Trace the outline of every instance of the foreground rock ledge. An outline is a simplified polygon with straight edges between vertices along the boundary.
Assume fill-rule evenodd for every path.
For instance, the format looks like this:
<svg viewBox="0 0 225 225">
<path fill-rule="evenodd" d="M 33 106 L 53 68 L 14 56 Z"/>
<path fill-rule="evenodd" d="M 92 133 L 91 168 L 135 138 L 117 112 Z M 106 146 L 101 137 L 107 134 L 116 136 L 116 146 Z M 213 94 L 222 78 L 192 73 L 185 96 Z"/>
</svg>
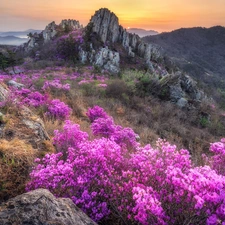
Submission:
<svg viewBox="0 0 225 225">
<path fill-rule="evenodd" d="M 0 205 L 0 224 L 3 225 L 65 225 L 97 225 L 74 204 L 71 199 L 63 198 L 55 198 L 48 190 L 44 189 L 38 189 L 33 191 L 23 194 L 11 199 L 5 203 Z"/>
</svg>

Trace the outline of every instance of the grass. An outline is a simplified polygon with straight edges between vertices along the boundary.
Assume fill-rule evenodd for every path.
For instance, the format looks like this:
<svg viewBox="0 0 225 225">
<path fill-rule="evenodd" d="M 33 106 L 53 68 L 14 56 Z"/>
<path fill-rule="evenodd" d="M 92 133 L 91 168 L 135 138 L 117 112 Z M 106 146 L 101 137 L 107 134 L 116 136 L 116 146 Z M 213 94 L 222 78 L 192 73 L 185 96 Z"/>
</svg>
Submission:
<svg viewBox="0 0 225 225">
<path fill-rule="evenodd" d="M 167 139 L 170 143 L 175 144 L 180 148 L 187 148 L 191 153 L 194 164 L 201 164 L 201 157 L 202 153 L 207 153 L 210 143 L 218 140 L 225 134 L 225 116 L 219 115 L 223 113 L 216 109 L 212 109 L 207 102 L 203 102 L 199 107 L 187 110 L 178 108 L 177 106 L 167 101 L 163 101 L 150 94 L 146 95 L 142 93 L 145 91 L 145 79 L 139 87 L 134 81 L 142 78 L 142 72 L 130 71 L 131 70 L 122 72 L 122 80 L 118 77 L 113 77 L 105 81 L 108 86 L 104 89 L 98 86 L 98 81 L 81 85 L 77 85 L 79 80 L 69 80 L 71 87 L 70 91 L 56 90 L 50 90 L 48 94 L 51 99 L 57 98 L 64 102 L 72 108 L 72 114 L 70 118 L 74 123 L 78 123 L 83 131 L 87 132 L 91 139 L 93 136 L 89 128 L 90 122 L 86 115 L 87 108 L 98 105 L 104 108 L 108 114 L 114 118 L 116 124 L 126 127 L 130 127 L 140 136 L 141 144 L 155 143 L 158 138 Z M 12 107 L 6 113 L 4 117 L 5 122 L 3 132 L 3 138 L 0 143 L 0 173 L 2 177 L 0 184 L 0 201 L 4 200 L 24 192 L 24 189 L 33 160 L 36 156 L 43 157 L 47 152 L 50 153 L 55 151 L 51 141 L 54 135 L 54 130 L 61 130 L 64 122 L 60 121 L 46 119 L 44 111 L 34 110 L 44 121 L 46 131 L 50 137 L 50 141 L 43 141 L 37 145 L 31 146 L 28 141 L 31 136 L 30 130 L 21 125 L 22 118 L 19 111 Z M 70 74 L 74 72 L 74 68 L 60 68 L 60 75 Z M 52 71 L 48 69 L 42 71 L 49 79 L 53 79 L 54 75 L 58 71 Z M 94 73 L 83 66 L 78 68 L 81 74 Z M 146 73 L 144 77 L 148 82 L 147 88 L 151 87 L 154 77 L 149 80 L 147 79 L 150 75 Z M 210 115 L 210 120 L 202 121 L 203 115 Z M 35 86 L 40 89 L 44 81 L 40 80 Z M 38 117 L 34 115 L 28 119 L 35 121 Z M 128 79 L 130 75 L 135 80 Z M 140 87 L 141 94 L 138 93 Z"/>
</svg>

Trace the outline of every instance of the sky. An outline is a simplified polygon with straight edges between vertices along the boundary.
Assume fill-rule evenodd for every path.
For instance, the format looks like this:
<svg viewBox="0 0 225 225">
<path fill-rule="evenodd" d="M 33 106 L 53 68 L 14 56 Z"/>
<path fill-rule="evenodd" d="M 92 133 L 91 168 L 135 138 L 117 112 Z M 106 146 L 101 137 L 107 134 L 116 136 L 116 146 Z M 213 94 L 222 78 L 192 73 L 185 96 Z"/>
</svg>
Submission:
<svg viewBox="0 0 225 225">
<path fill-rule="evenodd" d="M 174 30 L 183 27 L 197 27 L 195 26 L 209 27 L 217 25 L 225 26 L 225 0 L 0 0 L 0 31 L 16 31 L 30 29 L 30 28 L 43 30 L 48 23 L 54 21 L 58 24 L 63 19 L 74 19 L 79 20 L 82 25 L 86 26 L 94 12 L 101 8 L 107 8 L 115 13 L 119 18 L 119 23 L 125 28 L 135 28 L 152 29 L 161 32 Z"/>
</svg>

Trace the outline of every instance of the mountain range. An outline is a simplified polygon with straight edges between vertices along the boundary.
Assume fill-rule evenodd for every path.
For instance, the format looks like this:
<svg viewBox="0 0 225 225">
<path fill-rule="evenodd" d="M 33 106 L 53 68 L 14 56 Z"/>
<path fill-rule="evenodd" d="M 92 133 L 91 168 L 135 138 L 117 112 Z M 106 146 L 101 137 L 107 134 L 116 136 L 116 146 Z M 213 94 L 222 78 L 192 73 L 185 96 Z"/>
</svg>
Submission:
<svg viewBox="0 0 225 225">
<path fill-rule="evenodd" d="M 14 31 L 0 32 L 0 44 L 5 45 L 20 45 L 28 41 L 28 39 L 27 34 L 32 33 L 40 33 L 41 31 L 42 30 L 27 29 L 29 30 L 21 31 Z"/>
<path fill-rule="evenodd" d="M 156 31 L 152 30 L 148 30 L 137 28 L 130 28 L 126 30 L 130 33 L 133 33 L 139 35 L 141 37 L 152 35 L 155 35 L 160 34 Z"/>
</svg>

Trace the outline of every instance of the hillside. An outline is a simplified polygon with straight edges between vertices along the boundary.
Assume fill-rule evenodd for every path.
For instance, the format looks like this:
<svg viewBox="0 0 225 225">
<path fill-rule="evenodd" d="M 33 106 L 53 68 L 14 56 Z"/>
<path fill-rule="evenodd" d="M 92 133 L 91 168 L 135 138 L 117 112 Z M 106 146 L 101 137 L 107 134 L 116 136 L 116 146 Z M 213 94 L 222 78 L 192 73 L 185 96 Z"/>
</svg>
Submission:
<svg viewBox="0 0 225 225">
<path fill-rule="evenodd" d="M 215 90 L 220 88 L 223 92 L 225 89 L 225 44 L 224 40 L 225 36 L 225 28 L 220 26 L 215 26 L 217 27 L 205 28 L 198 27 L 194 28 L 184 28 L 167 33 L 163 33 L 155 36 L 150 36 L 142 38 L 146 42 L 156 44 L 162 47 L 162 51 L 173 59 L 179 67 L 188 73 L 194 78 L 204 85 L 209 94 L 212 94 Z"/>
<path fill-rule="evenodd" d="M 224 208 L 225 178 L 224 164 L 225 160 L 225 112 L 218 107 L 216 102 L 201 88 L 196 80 L 176 66 L 175 62 L 161 51 L 161 47 L 146 43 L 137 35 L 130 33 L 119 24 L 119 18 L 107 8 L 101 8 L 95 12 L 87 26 L 83 27 L 78 20 L 64 19 L 58 24 L 52 22 L 41 32 L 30 35 L 28 42 L 18 47 L 0 47 L 0 190 L 0 224 L 7 225 L 16 223 L 20 225 L 34 222 L 38 224 L 77 224 L 77 212 L 82 225 L 93 224 L 123 225 L 128 224 L 137 225 L 160 224 L 166 225 L 189 224 L 222 224 L 225 220 Z M 9 200 L 8 199 L 24 192 L 28 193 Z M 77 207 L 90 217 L 93 221 L 83 215 Z"/>
</svg>

